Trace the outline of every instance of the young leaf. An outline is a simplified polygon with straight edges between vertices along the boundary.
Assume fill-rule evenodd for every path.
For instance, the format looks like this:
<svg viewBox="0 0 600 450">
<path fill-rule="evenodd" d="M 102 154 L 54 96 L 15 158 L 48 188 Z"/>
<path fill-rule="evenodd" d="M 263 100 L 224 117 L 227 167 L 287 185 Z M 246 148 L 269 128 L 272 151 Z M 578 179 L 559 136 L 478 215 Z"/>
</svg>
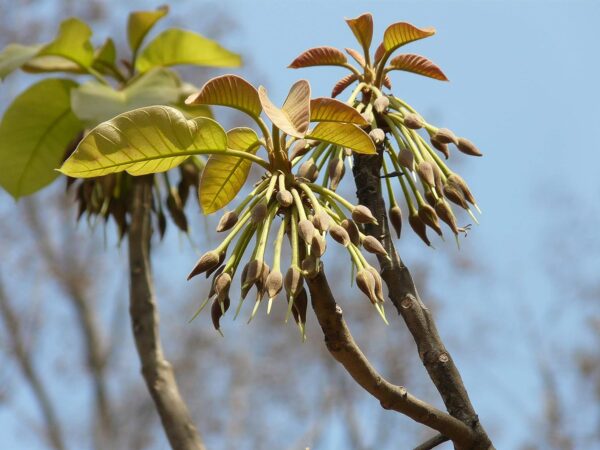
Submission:
<svg viewBox="0 0 600 450">
<path fill-rule="evenodd" d="M 330 98 L 317 98 L 310 101 L 310 118 L 311 122 L 336 122 L 353 123 L 362 126 L 369 125 L 369 122 L 355 109 L 340 101 Z"/>
<path fill-rule="evenodd" d="M 358 52 L 355 50 L 351 48 L 345 48 L 346 53 L 347 53 L 362 67 L 360 68 L 364 68 L 366 64 L 364 57 Z"/>
<path fill-rule="evenodd" d="M 8 44 L 0 54 L 0 81 L 2 80 L 13 71 L 19 68 L 37 54 L 41 47 L 41 45 L 36 45 L 28 46 L 17 44 Z"/>
<path fill-rule="evenodd" d="M 252 164 L 249 160 L 233 156 L 216 154 L 210 156 L 202 174 L 199 191 L 200 203 L 205 214 L 209 214 L 219 210 L 233 200 L 244 184 L 248 176 Z M 254 154 L 258 149 L 259 138 L 251 128 L 236 128 L 227 132 L 227 148 L 237 150 L 246 151 Z"/>
<path fill-rule="evenodd" d="M 376 149 L 374 144 L 368 134 L 354 124 L 330 122 L 320 122 L 305 138 L 314 139 L 349 148 L 358 153 L 365 154 L 376 154 Z"/>
<path fill-rule="evenodd" d="M 435 28 L 430 28 L 420 29 L 411 24 L 404 22 L 400 22 L 391 25 L 385 30 L 383 42 L 384 48 L 388 55 L 396 49 L 411 42 L 431 36 L 435 33 Z"/>
<path fill-rule="evenodd" d="M 166 171 L 184 162 L 190 155 L 225 150 L 227 143 L 226 134 L 219 124 L 209 118 L 196 118 L 189 120 L 177 109 L 166 106 L 151 106 L 127 112 L 99 125 L 86 135 L 70 158 L 61 167 L 60 172 L 73 177 L 84 178 L 100 176 L 125 170 L 133 176 Z"/>
<path fill-rule="evenodd" d="M 0 125 L 0 159 L 2 166 L 0 173 L 0 185 L 16 198 L 33 193 L 53 181 L 59 175 L 56 171 L 64 157 L 67 146 L 84 127 L 71 111 L 70 104 L 70 92 L 77 84 L 71 80 L 47 79 L 35 84 L 19 95 L 7 109 Z"/>
<path fill-rule="evenodd" d="M 262 107 L 257 90 L 249 83 L 244 79 L 235 75 L 223 75 L 212 79 L 207 82 L 198 93 L 190 95 L 186 100 L 186 105 L 220 105 L 238 109 L 255 118 L 259 117 L 262 111 Z"/>
<path fill-rule="evenodd" d="M 348 74 L 337 82 L 332 91 L 331 97 L 335 98 L 341 93 L 349 86 L 357 80 L 358 76 L 355 74 Z"/>
<path fill-rule="evenodd" d="M 291 87 L 287 97 L 281 109 L 277 108 L 268 97 L 266 89 L 262 86 L 259 87 L 258 92 L 259 98 L 265 113 L 276 127 L 288 135 L 300 138 L 304 137 L 308 129 L 310 118 L 310 84 L 305 80 L 300 80 Z"/>
<path fill-rule="evenodd" d="M 94 82 L 87 82 L 71 92 L 71 101 L 73 110 L 80 119 L 95 125 L 130 110 L 152 105 L 175 104 L 179 100 L 180 90 L 179 81 L 174 73 L 167 69 L 161 68 L 156 68 L 135 79 L 135 81 L 120 92 L 109 86 Z"/>
<path fill-rule="evenodd" d="M 347 61 L 346 56 L 339 50 L 333 47 L 328 46 L 318 47 L 307 50 L 298 56 L 287 68 L 299 68 L 326 65 L 344 65 Z"/>
<path fill-rule="evenodd" d="M 373 32 L 373 19 L 371 13 L 365 13 L 354 19 L 346 19 L 346 22 L 350 28 L 366 54 L 368 52 L 371 44 Z"/>
<path fill-rule="evenodd" d="M 96 50 L 94 55 L 93 68 L 103 73 L 106 73 L 108 68 L 115 66 L 116 58 L 117 54 L 116 49 L 114 42 L 111 38 L 107 38 L 103 45 Z M 109 69 L 107 73 L 111 73 Z"/>
<path fill-rule="evenodd" d="M 240 67 L 242 58 L 237 54 L 225 49 L 216 42 L 193 32 L 179 29 L 168 29 L 161 33 L 144 48 L 135 63 L 138 71 L 145 72 L 156 66 L 189 65 L 195 65 L 215 67 Z"/>
<path fill-rule="evenodd" d="M 94 50 L 90 40 L 92 32 L 87 24 L 76 18 L 70 18 L 61 23 L 58 34 L 54 41 L 44 46 L 36 56 L 53 56 L 65 58 L 75 63 L 84 68 L 91 67 L 94 57 Z M 32 62 L 34 64 L 35 58 Z"/>
<path fill-rule="evenodd" d="M 127 26 L 127 35 L 130 48 L 134 54 L 136 54 L 140 45 L 147 34 L 160 19 L 167 15 L 169 10 L 168 6 L 164 5 L 153 11 L 135 11 L 129 14 Z"/>
<path fill-rule="evenodd" d="M 413 54 L 401 54 L 392 59 L 389 64 L 392 69 L 406 71 L 425 76 L 443 81 L 448 81 L 446 76 L 438 66 L 428 59 L 422 56 Z"/>
</svg>

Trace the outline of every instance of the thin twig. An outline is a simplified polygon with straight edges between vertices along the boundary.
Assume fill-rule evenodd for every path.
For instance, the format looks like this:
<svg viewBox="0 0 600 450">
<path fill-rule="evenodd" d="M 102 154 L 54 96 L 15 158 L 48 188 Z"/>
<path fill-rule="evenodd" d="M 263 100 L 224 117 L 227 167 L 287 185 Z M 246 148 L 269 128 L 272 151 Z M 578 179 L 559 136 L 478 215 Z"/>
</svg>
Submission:
<svg viewBox="0 0 600 450">
<path fill-rule="evenodd" d="M 449 441 L 449 438 L 441 434 L 439 434 L 431 438 L 414 448 L 414 450 L 430 450 L 445 442 Z"/>
</svg>

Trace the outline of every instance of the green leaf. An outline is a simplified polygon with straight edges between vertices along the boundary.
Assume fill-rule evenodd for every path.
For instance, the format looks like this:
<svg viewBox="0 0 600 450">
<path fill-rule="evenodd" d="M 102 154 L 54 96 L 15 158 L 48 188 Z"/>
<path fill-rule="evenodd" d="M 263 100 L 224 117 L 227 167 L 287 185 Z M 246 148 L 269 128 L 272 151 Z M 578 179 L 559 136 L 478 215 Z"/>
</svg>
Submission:
<svg viewBox="0 0 600 450">
<path fill-rule="evenodd" d="M 262 111 L 262 107 L 257 90 L 249 83 L 244 79 L 235 75 L 225 75 L 213 78 L 206 83 L 197 94 L 190 95 L 186 100 L 186 105 L 218 105 L 225 106 L 237 109 L 255 118 L 259 117 Z"/>
<path fill-rule="evenodd" d="M 309 139 L 314 139 L 349 148 L 358 153 L 365 154 L 375 154 L 376 150 L 375 146 L 368 134 L 354 124 L 331 122 L 320 122 L 310 133 L 305 136 Z"/>
<path fill-rule="evenodd" d="M 113 87 L 94 82 L 88 82 L 73 90 L 71 96 L 72 108 L 76 115 L 82 120 L 94 125 L 114 117 L 124 112 L 134 109 L 153 105 L 174 104 L 178 102 L 180 95 L 180 88 L 179 81 L 174 73 L 167 69 L 157 68 L 140 76 L 131 84 L 121 91 L 117 91 Z"/>
<path fill-rule="evenodd" d="M 22 66 L 22 70 L 29 73 L 39 73 L 60 72 L 64 72 L 76 74 L 84 74 L 88 72 L 78 64 L 70 60 L 57 56 L 45 55 L 47 56 L 41 56 L 35 57 Z"/>
<path fill-rule="evenodd" d="M 116 49 L 114 42 L 111 38 L 107 38 L 103 45 L 96 50 L 94 56 L 93 64 L 93 68 L 103 73 L 111 73 L 111 71 L 106 69 L 110 68 L 115 67 L 116 59 L 117 54 Z"/>
<path fill-rule="evenodd" d="M 151 106 L 127 112 L 99 125 L 86 135 L 70 158 L 63 165 L 60 171 L 69 176 L 83 178 L 95 177 L 117 172 L 126 171 L 133 175 L 140 175 L 166 171 L 182 163 L 191 155 L 224 150 L 227 144 L 227 136 L 219 124 L 209 118 L 196 118 L 189 120 L 177 109 L 166 106 Z"/>
<path fill-rule="evenodd" d="M 92 32 L 87 24 L 76 18 L 70 18 L 61 23 L 58 34 L 54 41 L 42 48 L 36 56 L 56 56 L 65 58 L 75 63 L 84 68 L 90 68 L 94 59 L 94 50 L 90 40 Z"/>
<path fill-rule="evenodd" d="M 169 29 L 161 33 L 144 48 L 136 61 L 136 68 L 141 72 L 145 72 L 156 66 L 188 65 L 195 65 L 215 67 L 240 67 L 242 58 L 237 54 L 225 49 L 216 42 L 193 32 L 177 29 Z"/>
<path fill-rule="evenodd" d="M 219 210 L 233 200 L 246 181 L 252 164 L 249 160 L 234 156 L 214 154 L 210 156 L 202 174 L 199 191 L 200 203 L 205 214 L 209 214 Z M 227 132 L 227 148 L 244 151 L 255 154 L 259 147 L 259 138 L 253 130 L 248 128 L 236 128 Z"/>
<path fill-rule="evenodd" d="M 352 123 L 363 126 L 369 125 L 369 122 L 355 109 L 345 103 L 339 101 L 332 98 L 318 98 L 310 100 L 310 119 L 313 123 L 314 121 L 325 122 L 337 122 Z"/>
<path fill-rule="evenodd" d="M 303 138 L 308 129 L 310 118 L 310 84 L 305 80 L 300 80 L 291 87 L 287 97 L 281 109 L 277 108 L 268 97 L 266 89 L 261 85 L 258 90 L 259 98 L 265 113 L 276 127 L 288 135 L 300 138 Z"/>
<path fill-rule="evenodd" d="M 384 32 L 383 46 L 387 54 L 389 54 L 400 47 L 411 42 L 431 36 L 435 33 L 435 28 L 430 28 L 420 29 L 409 23 L 404 22 L 401 22 L 390 25 Z"/>
<path fill-rule="evenodd" d="M 168 6 L 164 5 L 153 11 L 135 11 L 129 14 L 127 28 L 128 43 L 133 53 L 137 53 L 139 47 L 147 34 L 159 20 L 168 14 L 169 10 Z"/>
<path fill-rule="evenodd" d="M 18 44 L 8 44 L 0 54 L 0 80 L 2 80 L 13 71 L 17 69 L 32 58 L 38 52 L 41 47 L 40 45 L 27 46 Z"/>
<path fill-rule="evenodd" d="M 70 92 L 77 84 L 71 80 L 47 79 L 35 84 L 18 96 L 8 108 L 0 124 L 0 159 L 2 166 L 0 173 L 0 185 L 16 198 L 35 192 L 53 181 L 59 174 L 54 169 L 58 168 L 65 155 L 66 147 L 84 127 L 70 109 Z"/>
</svg>

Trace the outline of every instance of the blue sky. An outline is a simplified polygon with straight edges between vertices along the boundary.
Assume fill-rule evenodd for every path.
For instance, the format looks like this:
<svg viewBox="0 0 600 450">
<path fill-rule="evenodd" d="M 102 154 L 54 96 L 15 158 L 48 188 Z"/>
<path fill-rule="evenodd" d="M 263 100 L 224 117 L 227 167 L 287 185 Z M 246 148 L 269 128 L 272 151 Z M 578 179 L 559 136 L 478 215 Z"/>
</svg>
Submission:
<svg viewBox="0 0 600 450">
<path fill-rule="evenodd" d="M 426 55 L 443 69 L 451 83 L 444 83 L 407 74 L 393 75 L 394 91 L 437 125 L 446 126 L 474 141 L 486 156 L 476 159 L 457 156 L 455 160 L 476 195 L 484 212 L 480 226 L 475 227 L 463 244 L 462 252 L 477 261 L 478 274 L 458 279 L 444 267 L 458 251 L 447 242 L 445 251 L 433 251 L 418 244 L 409 232 L 398 246 L 408 265 L 426 255 L 437 276 L 433 289 L 442 306 L 441 334 L 451 335 L 461 350 L 453 352 L 483 423 L 495 434 L 497 448 L 511 448 L 528 436 L 530 423 L 522 423 L 524 415 L 536 416 L 542 401 L 535 357 L 549 354 L 555 345 L 586 344 L 588 337 L 582 328 L 585 310 L 559 309 L 557 305 L 575 303 L 575 292 L 559 293 L 548 272 L 548 265 L 562 260 L 568 273 L 569 256 L 557 242 L 597 250 L 596 230 L 599 216 L 593 213 L 600 190 L 597 173 L 600 159 L 596 141 L 600 119 L 600 94 L 598 86 L 600 27 L 600 3 L 595 1 L 347 1 L 221 1 L 216 8 L 230 15 L 235 23 L 222 40 L 231 48 L 251 57 L 250 81 L 265 85 L 274 100 L 283 100 L 290 85 L 299 78 L 309 78 L 315 96 L 328 96 L 333 82 L 345 74 L 342 70 L 317 68 L 298 71 L 284 68 L 303 50 L 319 45 L 355 46 L 353 36 L 342 20 L 369 10 L 374 15 L 377 37 L 390 22 L 405 21 L 438 29 L 434 37 L 410 45 L 405 51 Z M 172 2 L 172 19 L 199 32 L 190 18 L 197 9 L 208 15 L 213 2 Z M 599 254 L 591 251 L 577 257 L 584 273 L 590 278 L 600 265 Z M 544 330 L 548 348 L 531 349 L 530 330 Z M 13 201 L 4 193 L 0 193 L 0 202 L 5 206 Z M 154 2 L 133 2 L 137 8 L 154 6 Z M 178 261 L 184 274 L 190 261 Z M 523 416 L 511 414 L 515 409 L 526 410 Z M 114 23 L 114 30 L 121 31 L 122 23 Z"/>
</svg>

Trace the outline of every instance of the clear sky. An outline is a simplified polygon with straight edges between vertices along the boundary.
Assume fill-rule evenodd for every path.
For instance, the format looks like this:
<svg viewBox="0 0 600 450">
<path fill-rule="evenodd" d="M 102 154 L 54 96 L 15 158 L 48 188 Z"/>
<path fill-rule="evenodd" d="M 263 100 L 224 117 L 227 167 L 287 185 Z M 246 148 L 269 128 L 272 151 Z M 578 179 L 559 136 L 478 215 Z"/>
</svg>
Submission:
<svg viewBox="0 0 600 450">
<path fill-rule="evenodd" d="M 303 50 L 319 45 L 354 46 L 353 36 L 342 20 L 369 10 L 374 15 L 377 37 L 390 22 L 404 21 L 437 28 L 437 36 L 412 44 L 405 50 L 429 57 L 443 69 L 451 83 L 444 83 L 407 74 L 393 75 L 394 92 L 439 126 L 446 126 L 474 141 L 485 154 L 483 159 L 456 158 L 484 213 L 480 223 L 465 240 L 462 251 L 474 259 L 484 275 L 451 280 L 443 269 L 450 259 L 420 245 L 409 232 L 399 246 L 409 266 L 418 253 L 427 253 L 439 276 L 433 287 L 443 307 L 442 335 L 454 334 L 465 354 L 453 352 L 480 417 L 493 434 L 495 421 L 504 429 L 495 436 L 498 449 L 509 449 L 528 436 L 530 423 L 519 422 L 524 416 L 511 414 L 517 408 L 534 417 L 541 403 L 536 357 L 547 355 L 555 344 L 586 343 L 587 335 L 580 330 L 583 313 L 569 309 L 554 316 L 557 304 L 574 302 L 573 293 L 559 293 L 548 274 L 548 264 L 563 264 L 567 273 L 570 262 L 557 243 L 565 241 L 584 248 L 597 241 L 598 216 L 591 214 L 600 194 L 598 137 L 600 118 L 600 94 L 598 85 L 600 29 L 600 2 L 596 1 L 329 1 L 220 1 L 217 7 L 233 18 L 235 30 L 223 42 L 253 60 L 249 80 L 267 87 L 272 98 L 282 100 L 292 82 L 300 78 L 309 78 L 315 95 L 329 95 L 333 83 L 344 74 L 341 70 L 316 68 L 299 71 L 284 68 Z M 194 29 L 193 13 L 210 14 L 211 2 L 172 2 L 172 16 L 187 28 Z M 600 268 L 598 252 L 579 255 L 587 274 Z M 530 329 L 543 330 L 549 347 L 531 350 Z M 154 2 L 130 2 L 128 7 L 152 7 Z M 0 193 L 0 203 L 12 202 L 5 193 Z M 183 261 L 181 271 L 185 274 L 189 261 Z M 577 221 L 577 232 L 568 227 Z M 121 30 L 122 23 L 114 23 L 115 30 Z"/>
</svg>

